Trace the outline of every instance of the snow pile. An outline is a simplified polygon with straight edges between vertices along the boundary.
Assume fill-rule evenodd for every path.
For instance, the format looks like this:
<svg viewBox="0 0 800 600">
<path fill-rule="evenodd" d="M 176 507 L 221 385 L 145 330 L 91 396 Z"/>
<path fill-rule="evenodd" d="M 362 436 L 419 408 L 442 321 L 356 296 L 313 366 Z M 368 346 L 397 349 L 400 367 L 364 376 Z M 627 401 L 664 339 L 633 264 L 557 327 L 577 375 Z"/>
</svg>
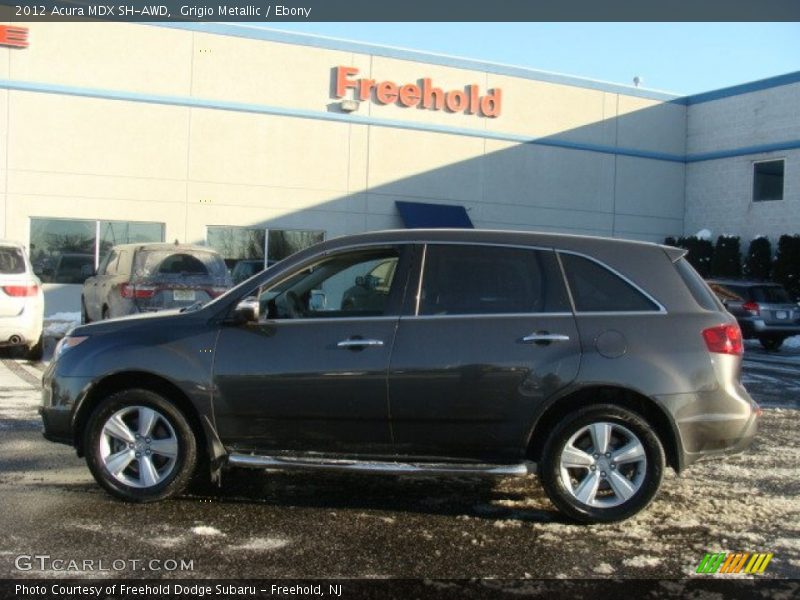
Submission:
<svg viewBox="0 0 800 600">
<path fill-rule="evenodd" d="M 213 527 L 207 526 L 197 526 L 190 529 L 194 534 L 202 536 L 218 536 L 223 535 L 221 531 Z"/>
<path fill-rule="evenodd" d="M 79 312 L 61 312 L 49 315 L 44 318 L 44 325 L 43 334 L 45 337 L 58 338 L 64 337 L 70 329 L 80 324 L 81 316 Z"/>
<path fill-rule="evenodd" d="M 800 335 L 796 336 L 790 337 L 784 341 L 783 347 L 789 349 L 800 349 Z"/>
<path fill-rule="evenodd" d="M 256 552 L 277 550 L 289 544 L 288 540 L 280 538 L 253 538 L 242 544 L 235 546 L 231 546 L 231 550 L 257 551 Z"/>
</svg>

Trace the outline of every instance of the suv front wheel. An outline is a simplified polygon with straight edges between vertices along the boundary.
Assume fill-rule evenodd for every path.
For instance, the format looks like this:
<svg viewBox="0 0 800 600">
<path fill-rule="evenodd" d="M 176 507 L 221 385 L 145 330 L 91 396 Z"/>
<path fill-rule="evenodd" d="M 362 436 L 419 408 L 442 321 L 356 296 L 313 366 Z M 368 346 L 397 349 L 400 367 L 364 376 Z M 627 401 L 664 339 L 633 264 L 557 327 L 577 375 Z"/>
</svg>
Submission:
<svg viewBox="0 0 800 600">
<path fill-rule="evenodd" d="M 660 486 L 665 464 L 663 447 L 653 429 L 638 415 L 625 409 L 611 405 L 600 405 L 586 408 L 566 416 L 555 426 L 546 443 L 541 462 L 541 481 L 546 492 L 557 508 L 570 517 L 580 522 L 610 522 L 623 520 L 639 512 L 649 504 Z"/>
<path fill-rule="evenodd" d="M 96 481 L 109 492 L 120 499 L 133 502 L 148 502 L 161 500 L 178 494 L 186 487 L 194 472 L 197 459 L 197 447 L 194 434 L 184 415 L 162 396 L 148 390 L 132 389 L 113 394 L 100 403 L 91 415 L 85 432 L 84 445 L 87 463 Z"/>
</svg>

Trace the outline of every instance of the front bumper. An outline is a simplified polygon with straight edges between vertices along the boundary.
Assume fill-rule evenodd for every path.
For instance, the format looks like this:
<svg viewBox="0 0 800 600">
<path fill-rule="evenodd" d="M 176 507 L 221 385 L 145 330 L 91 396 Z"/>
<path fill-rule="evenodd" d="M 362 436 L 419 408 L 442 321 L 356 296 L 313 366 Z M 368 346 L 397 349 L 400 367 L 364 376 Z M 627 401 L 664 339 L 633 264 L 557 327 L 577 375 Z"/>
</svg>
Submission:
<svg viewBox="0 0 800 600">
<path fill-rule="evenodd" d="M 92 381 L 89 377 L 64 377 L 55 375 L 54 363 L 51 363 L 43 375 L 41 404 L 39 410 L 43 425 L 43 436 L 50 441 L 76 446 L 75 429 L 75 415 L 81 401 L 85 397 Z"/>
</svg>

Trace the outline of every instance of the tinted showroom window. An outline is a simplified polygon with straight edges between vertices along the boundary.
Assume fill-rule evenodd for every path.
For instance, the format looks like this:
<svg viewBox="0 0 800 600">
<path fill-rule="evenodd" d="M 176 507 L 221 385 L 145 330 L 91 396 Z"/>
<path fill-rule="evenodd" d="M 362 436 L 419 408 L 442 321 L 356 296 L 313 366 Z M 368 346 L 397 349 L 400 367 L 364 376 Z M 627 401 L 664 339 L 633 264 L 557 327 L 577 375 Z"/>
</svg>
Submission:
<svg viewBox="0 0 800 600">
<path fill-rule="evenodd" d="M 489 314 L 559 312 L 569 311 L 569 304 L 555 257 L 554 252 L 501 247 L 445 245 L 433 245 L 427 246 L 423 283 L 421 293 L 419 315 Z"/>
<path fill-rule="evenodd" d="M 659 307 L 622 278 L 596 262 L 583 257 L 571 254 L 560 254 L 575 305 L 576 311 L 594 312 L 657 311 Z"/>
<path fill-rule="evenodd" d="M 753 202 L 779 200 L 783 200 L 784 180 L 784 160 L 773 160 L 769 161 L 763 161 L 754 163 L 753 188 Z"/>
<path fill-rule="evenodd" d="M 95 267 L 106 262 L 107 255 L 111 248 L 117 244 L 159 242 L 164 240 L 164 227 L 162 223 L 31 218 L 30 233 L 30 255 L 35 273 L 46 283 L 81 283 L 92 274 Z"/>
</svg>

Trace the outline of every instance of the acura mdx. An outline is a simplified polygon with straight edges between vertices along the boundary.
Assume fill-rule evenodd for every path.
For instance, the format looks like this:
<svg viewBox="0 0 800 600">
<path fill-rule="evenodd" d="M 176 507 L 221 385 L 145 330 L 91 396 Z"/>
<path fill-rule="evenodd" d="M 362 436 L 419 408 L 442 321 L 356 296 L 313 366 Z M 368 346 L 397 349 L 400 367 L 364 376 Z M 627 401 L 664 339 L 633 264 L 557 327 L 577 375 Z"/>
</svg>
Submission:
<svg viewBox="0 0 800 600">
<path fill-rule="evenodd" d="M 141 503 L 178 495 L 197 475 L 217 479 L 224 466 L 239 467 L 511 476 L 536 472 L 553 504 L 571 518 L 589 523 L 624 519 L 643 509 L 654 497 L 667 467 L 680 471 L 698 459 L 743 451 L 754 437 L 759 409 L 740 382 L 742 342 L 739 326 L 684 258 L 684 250 L 647 243 L 579 236 L 471 230 L 412 230 L 369 233 L 335 239 L 301 251 L 206 304 L 76 327 L 60 343 L 44 377 L 42 416 L 46 438 L 75 446 L 102 488 L 122 499 Z"/>
</svg>

